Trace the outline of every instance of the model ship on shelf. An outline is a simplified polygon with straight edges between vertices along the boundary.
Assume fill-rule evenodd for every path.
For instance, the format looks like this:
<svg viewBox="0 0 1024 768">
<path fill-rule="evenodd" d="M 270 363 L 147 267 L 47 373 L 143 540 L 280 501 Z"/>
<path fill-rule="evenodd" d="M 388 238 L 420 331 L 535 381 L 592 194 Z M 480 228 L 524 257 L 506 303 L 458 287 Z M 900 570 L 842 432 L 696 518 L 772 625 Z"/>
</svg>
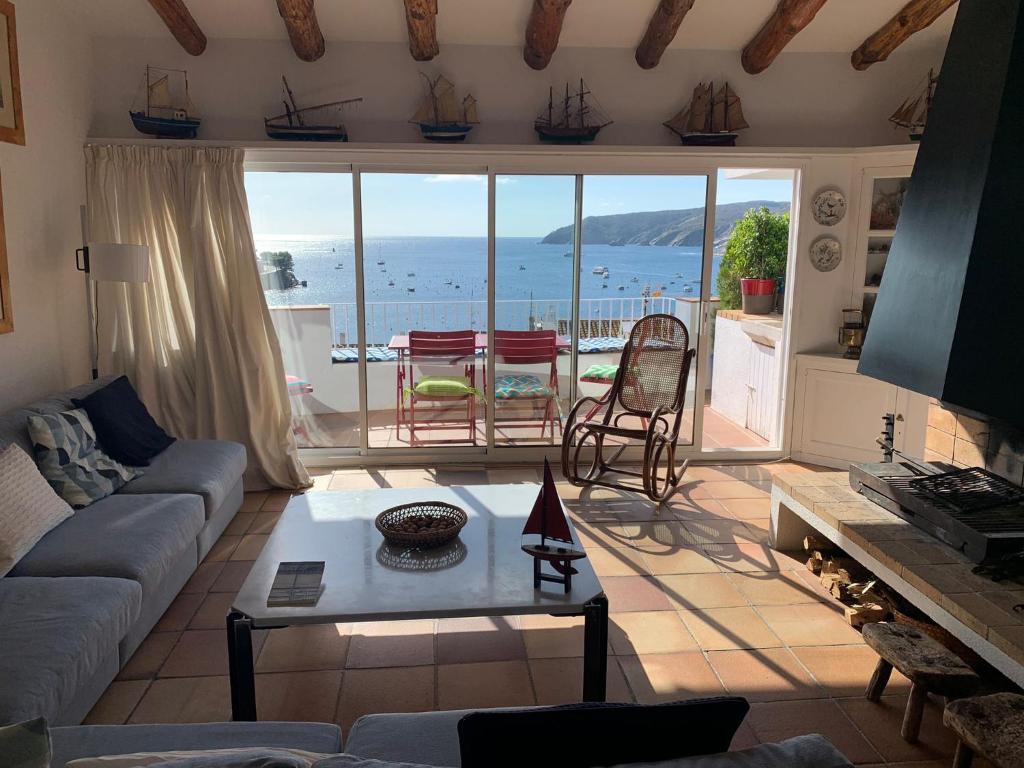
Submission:
<svg viewBox="0 0 1024 768">
<path fill-rule="evenodd" d="M 535 120 L 534 127 L 541 141 L 557 143 L 577 143 L 592 142 L 602 128 L 612 123 L 598 106 L 588 104 L 587 97 L 592 95 L 581 78 L 578 92 L 572 94 L 567 82 L 561 105 L 556 106 L 553 94 L 553 88 L 549 88 L 549 100 L 546 112 Z"/>
<path fill-rule="evenodd" d="M 286 79 L 282 75 L 284 113 L 271 117 L 265 118 L 265 129 L 269 138 L 281 140 L 322 141 L 348 141 L 347 129 L 339 117 L 340 110 L 344 105 L 361 102 L 361 97 L 347 99 L 301 108 L 297 106 L 294 96 Z"/>
<path fill-rule="evenodd" d="M 201 121 L 190 98 L 187 72 L 183 70 L 164 69 L 147 66 L 144 77 L 144 85 L 146 104 L 144 110 L 130 109 L 130 114 L 134 127 L 140 132 L 162 138 L 173 138 L 192 139 L 196 138 Z M 179 75 L 182 85 L 172 93 L 171 81 L 172 75 L 177 82 Z"/>
<path fill-rule="evenodd" d="M 896 127 L 910 130 L 909 138 L 913 141 L 919 141 L 923 135 L 928 116 L 931 106 L 937 81 L 934 71 L 930 69 L 925 82 L 912 96 L 908 97 L 894 113 L 888 119 Z"/>
<path fill-rule="evenodd" d="M 727 82 L 715 93 L 713 82 L 700 83 L 695 87 L 689 104 L 663 124 L 679 136 L 683 145 L 698 146 L 735 146 L 737 131 L 750 127 L 744 117 L 739 97 L 731 88 Z"/>
<path fill-rule="evenodd" d="M 433 79 L 422 73 L 427 85 L 427 93 L 410 122 L 418 125 L 423 137 L 429 140 L 448 142 L 462 141 L 478 122 L 475 97 L 467 93 L 460 105 L 457 100 L 455 85 L 441 74 Z"/>
<path fill-rule="evenodd" d="M 522 550 L 534 558 L 534 588 L 539 589 L 543 581 L 562 584 L 566 593 L 571 592 L 571 576 L 577 572 L 572 566 L 572 561 L 586 557 L 586 553 L 574 540 L 552 476 L 549 462 L 545 460 L 543 485 L 522 533 Z M 558 575 L 542 573 L 542 562 L 548 562 Z"/>
</svg>

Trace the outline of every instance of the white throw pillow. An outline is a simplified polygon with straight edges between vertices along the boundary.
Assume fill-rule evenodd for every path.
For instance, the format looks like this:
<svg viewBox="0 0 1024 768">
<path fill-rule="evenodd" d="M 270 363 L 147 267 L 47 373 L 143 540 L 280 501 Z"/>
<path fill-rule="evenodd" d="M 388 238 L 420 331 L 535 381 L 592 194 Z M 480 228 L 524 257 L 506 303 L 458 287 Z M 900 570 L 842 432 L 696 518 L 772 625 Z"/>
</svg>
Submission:
<svg viewBox="0 0 1024 768">
<path fill-rule="evenodd" d="M 73 514 L 71 507 L 59 497 L 42 475 L 32 458 L 19 446 L 12 444 L 0 450 L 0 577 L 6 575 L 23 556 L 47 533 Z"/>
</svg>

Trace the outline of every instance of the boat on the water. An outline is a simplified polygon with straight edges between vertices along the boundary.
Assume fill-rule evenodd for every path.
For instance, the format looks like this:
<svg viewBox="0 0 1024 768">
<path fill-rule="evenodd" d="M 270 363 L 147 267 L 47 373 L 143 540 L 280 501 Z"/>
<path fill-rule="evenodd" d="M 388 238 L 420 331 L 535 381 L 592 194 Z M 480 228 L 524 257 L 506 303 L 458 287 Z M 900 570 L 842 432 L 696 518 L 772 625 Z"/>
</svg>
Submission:
<svg viewBox="0 0 1024 768">
<path fill-rule="evenodd" d="M 737 131 L 750 127 L 743 115 L 740 99 L 727 82 L 715 93 L 713 82 L 701 82 L 694 89 L 690 102 L 664 125 L 678 135 L 683 145 L 700 146 L 735 146 Z"/>
<path fill-rule="evenodd" d="M 161 138 L 196 139 L 201 120 L 189 96 L 188 76 L 186 70 L 179 70 L 151 67 L 147 65 L 144 77 L 144 86 L 146 97 L 145 110 L 130 109 L 130 116 L 134 126 L 140 132 Z M 174 88 L 172 93 L 171 80 L 172 75 L 177 80 L 179 75 L 183 86 Z"/>
<path fill-rule="evenodd" d="M 592 270 L 592 274 L 602 274 L 606 269 L 606 267 L 602 266 L 595 266 Z"/>
<path fill-rule="evenodd" d="M 348 136 L 346 127 L 337 116 L 343 106 L 362 101 L 361 97 L 341 100 L 302 108 L 298 107 L 286 78 L 282 75 L 284 113 L 264 119 L 267 137 L 280 140 L 319 141 L 331 141 L 348 142 Z"/>
<path fill-rule="evenodd" d="M 914 94 L 906 99 L 901 105 L 889 118 L 889 122 L 898 128 L 908 129 L 910 141 L 918 141 L 922 138 L 931 106 L 937 81 L 934 70 L 930 69 L 924 82 L 915 90 Z"/>
<path fill-rule="evenodd" d="M 458 103 L 454 84 L 442 75 L 432 79 L 425 74 L 421 73 L 427 85 L 427 93 L 410 121 L 419 126 L 422 136 L 426 139 L 434 141 L 451 142 L 462 141 L 475 125 L 479 123 L 475 98 L 469 93 Z"/>
<path fill-rule="evenodd" d="M 549 88 L 549 100 L 546 112 L 534 120 L 534 127 L 541 141 L 556 143 L 576 143 L 593 142 L 601 129 L 612 123 L 599 107 L 588 104 L 586 97 L 593 94 L 586 88 L 585 82 L 581 79 L 578 93 L 571 94 L 570 86 L 566 83 L 565 94 L 560 109 L 556 109 L 553 94 L 553 88 Z"/>
</svg>

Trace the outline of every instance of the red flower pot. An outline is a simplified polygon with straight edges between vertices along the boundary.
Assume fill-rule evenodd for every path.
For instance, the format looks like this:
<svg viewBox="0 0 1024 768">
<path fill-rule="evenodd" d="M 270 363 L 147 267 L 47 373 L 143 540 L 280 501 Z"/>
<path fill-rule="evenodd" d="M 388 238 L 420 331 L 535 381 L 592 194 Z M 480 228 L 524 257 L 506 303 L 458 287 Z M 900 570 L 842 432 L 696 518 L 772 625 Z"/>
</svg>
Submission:
<svg viewBox="0 0 1024 768">
<path fill-rule="evenodd" d="M 741 278 L 742 311 L 747 314 L 768 314 L 773 310 L 775 301 L 776 279 L 763 279 Z"/>
</svg>

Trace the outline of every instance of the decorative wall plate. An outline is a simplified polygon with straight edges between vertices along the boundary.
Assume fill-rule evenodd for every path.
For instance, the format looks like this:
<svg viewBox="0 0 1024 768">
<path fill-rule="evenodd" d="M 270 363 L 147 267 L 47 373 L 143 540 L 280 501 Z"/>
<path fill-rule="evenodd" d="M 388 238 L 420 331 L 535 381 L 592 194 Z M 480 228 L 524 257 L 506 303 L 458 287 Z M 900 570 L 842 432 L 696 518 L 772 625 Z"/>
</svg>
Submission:
<svg viewBox="0 0 1024 768">
<path fill-rule="evenodd" d="M 840 242 L 832 236 L 822 236 L 813 241 L 809 249 L 809 256 L 812 264 L 818 271 L 829 272 L 835 269 L 842 260 L 842 251 Z"/>
<path fill-rule="evenodd" d="M 844 218 L 847 207 L 847 200 L 839 190 L 828 189 L 820 192 L 814 197 L 811 207 L 813 217 L 817 223 L 827 226 L 833 226 L 838 223 Z"/>
</svg>

